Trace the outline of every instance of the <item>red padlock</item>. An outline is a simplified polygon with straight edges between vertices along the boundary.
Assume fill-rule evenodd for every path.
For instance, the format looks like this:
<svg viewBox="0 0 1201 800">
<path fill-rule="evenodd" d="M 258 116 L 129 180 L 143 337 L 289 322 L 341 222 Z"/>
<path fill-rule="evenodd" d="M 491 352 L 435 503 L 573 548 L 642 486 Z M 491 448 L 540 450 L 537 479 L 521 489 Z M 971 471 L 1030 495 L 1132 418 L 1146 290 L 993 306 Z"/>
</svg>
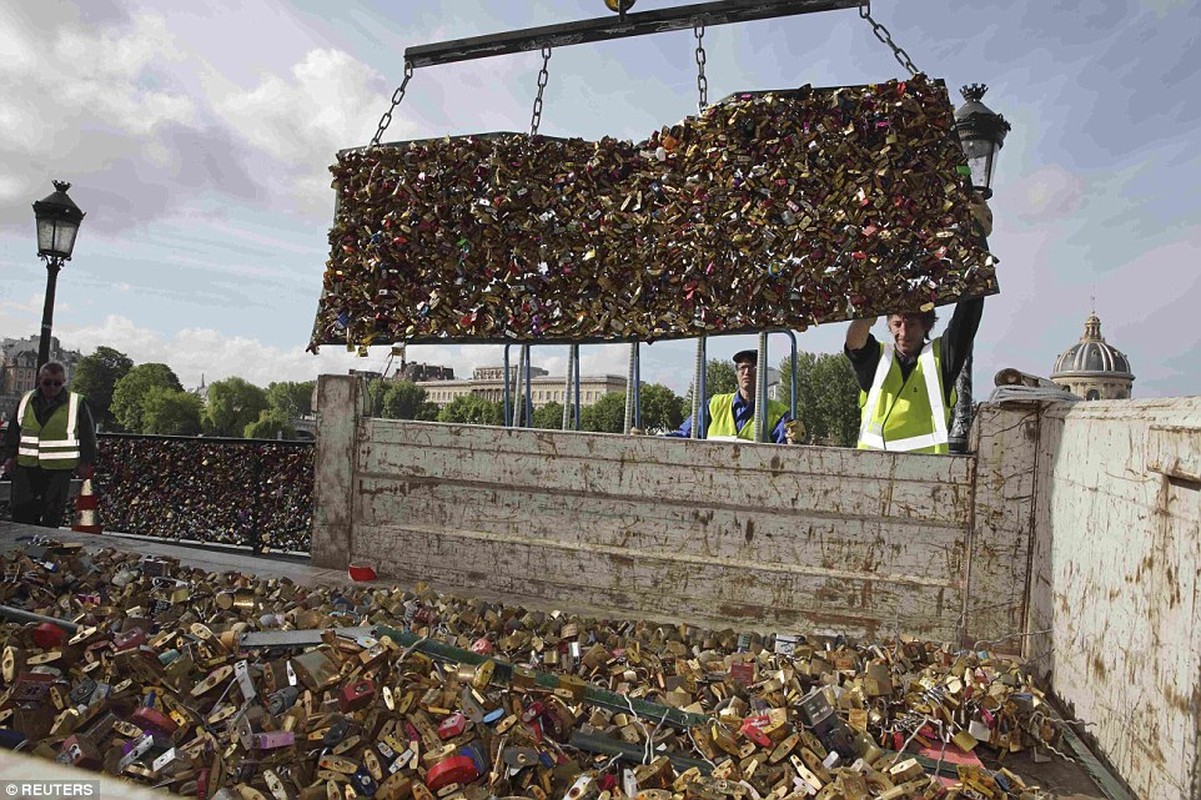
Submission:
<svg viewBox="0 0 1201 800">
<path fill-rule="evenodd" d="M 455 712 L 443 720 L 440 724 L 437 731 L 440 738 L 444 741 L 455 737 L 463 733 L 466 728 L 467 722 L 465 715 L 461 712 Z"/>
<path fill-rule="evenodd" d="M 521 715 L 521 720 L 527 724 L 532 722 L 543 714 L 545 710 L 544 704 L 539 701 L 534 701 L 524 709 Z"/>
<path fill-rule="evenodd" d="M 63 741 L 60 753 L 55 760 L 60 763 L 91 770 L 99 770 L 102 765 L 102 757 L 96 745 L 89 737 L 79 734 L 73 734 Z"/>
<path fill-rule="evenodd" d="M 344 687 L 338 701 L 340 710 L 344 713 L 360 709 L 369 704 L 375 696 L 375 685 L 370 679 L 362 679 Z"/>
<path fill-rule="evenodd" d="M 174 735 L 179 726 L 173 719 L 154 708 L 149 706 L 138 706 L 130 716 L 130 722 L 145 730 L 161 733 L 166 736 Z"/>
<path fill-rule="evenodd" d="M 744 737 L 761 747 L 768 748 L 773 746 L 773 742 L 762 729 L 770 724 L 771 718 L 767 715 L 758 715 L 745 718 L 741 726 L 740 731 Z"/>
<path fill-rule="evenodd" d="M 475 641 L 470 648 L 472 652 L 482 655 L 491 655 L 494 651 L 493 645 L 487 637 L 481 637 Z"/>
<path fill-rule="evenodd" d="M 745 661 L 739 661 L 731 664 L 728 671 L 728 675 L 734 684 L 740 686 L 747 686 L 754 682 L 754 678 L 755 668 L 753 663 Z"/>
<path fill-rule="evenodd" d="M 452 783 L 467 784 L 477 779 L 481 773 L 474 760 L 467 756 L 461 755 L 454 755 L 438 763 L 428 769 L 426 782 L 429 789 L 435 792 Z"/>
<path fill-rule="evenodd" d="M 65 632 L 54 623 L 44 622 L 35 627 L 32 633 L 32 639 L 37 646 L 43 649 L 49 650 L 60 646 L 65 638 Z"/>
<path fill-rule="evenodd" d="M 146 632 L 138 626 L 128 631 L 124 631 L 115 635 L 112 641 L 112 648 L 114 652 L 118 652 L 139 647 L 145 643 L 147 639 Z"/>
</svg>

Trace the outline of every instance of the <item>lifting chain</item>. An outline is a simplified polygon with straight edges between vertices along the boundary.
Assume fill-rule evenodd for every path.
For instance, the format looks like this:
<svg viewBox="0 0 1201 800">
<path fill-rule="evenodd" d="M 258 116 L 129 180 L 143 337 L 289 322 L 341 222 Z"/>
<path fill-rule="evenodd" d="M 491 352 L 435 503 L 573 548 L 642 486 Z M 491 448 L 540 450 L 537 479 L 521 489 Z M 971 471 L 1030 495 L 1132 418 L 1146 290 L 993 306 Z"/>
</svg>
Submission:
<svg viewBox="0 0 1201 800">
<path fill-rule="evenodd" d="M 541 52 L 543 60 L 542 66 L 537 78 L 537 93 L 533 105 L 530 127 L 530 136 L 535 136 L 538 132 L 542 114 L 543 102 L 543 94 L 549 78 L 548 65 L 552 50 L 549 46 L 543 46 Z"/>
<path fill-rule="evenodd" d="M 413 74 L 413 64 L 406 59 L 404 68 L 403 79 L 393 94 L 390 107 L 381 117 L 377 131 L 371 141 L 371 147 L 379 145 L 383 134 L 392 121 L 392 114 L 404 97 L 409 82 Z"/>
<path fill-rule="evenodd" d="M 907 52 L 893 41 L 890 33 L 886 27 L 875 21 L 871 15 L 870 0 L 862 0 L 859 9 L 860 16 L 871 24 L 873 32 L 879 41 L 889 47 L 898 63 L 910 72 L 913 77 L 921 72 L 914 64 Z"/>
<path fill-rule="evenodd" d="M 708 105 L 707 95 L 708 83 L 705 75 L 706 53 L 703 44 L 703 38 L 705 29 L 703 24 L 699 24 L 694 27 L 694 34 L 697 43 L 695 54 L 697 66 L 698 111 L 703 111 Z"/>
</svg>

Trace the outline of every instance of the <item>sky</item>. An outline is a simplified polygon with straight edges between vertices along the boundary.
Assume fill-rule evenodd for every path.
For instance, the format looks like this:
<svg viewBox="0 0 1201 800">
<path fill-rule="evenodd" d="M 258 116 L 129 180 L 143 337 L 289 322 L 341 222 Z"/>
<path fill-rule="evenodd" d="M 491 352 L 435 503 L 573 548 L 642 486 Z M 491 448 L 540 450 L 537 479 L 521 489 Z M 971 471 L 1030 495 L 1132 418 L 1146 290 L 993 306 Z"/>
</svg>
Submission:
<svg viewBox="0 0 1201 800">
<path fill-rule="evenodd" d="M 321 286 L 334 201 L 328 169 L 338 150 L 368 144 L 401 76 L 406 46 L 611 15 L 600 0 L 223 1 L 9 0 L 0 9 L 0 337 L 26 337 L 39 329 L 47 271 L 37 257 L 32 203 L 52 193 L 51 179 L 71 181 L 70 197 L 86 212 L 73 258 L 59 275 L 53 331 L 66 347 L 86 353 L 106 344 L 140 362 L 165 361 L 188 387 L 237 374 L 257 384 L 387 366 L 390 348 L 375 347 L 362 359 L 334 345 L 306 353 Z M 1085 4 L 1038 0 L 999 5 L 991 0 L 875 0 L 870 11 L 921 70 L 953 87 L 980 82 L 990 86 L 984 102 L 1012 123 L 994 178 L 992 251 L 999 259 L 1000 295 L 988 298 L 974 353 L 978 397 L 1004 366 L 1048 376 L 1059 353 L 1078 340 L 1094 306 L 1107 340 L 1131 358 L 1135 398 L 1201 394 L 1201 326 L 1187 320 L 1201 307 L 1201 164 L 1197 133 L 1201 104 L 1188 100 L 1201 82 L 1201 5 L 1191 0 L 1098 0 Z M 549 135 L 638 139 L 697 110 L 695 37 L 686 30 L 554 50 L 540 131 Z M 737 91 L 873 83 L 908 75 L 853 8 L 759 22 L 710 27 L 704 37 L 710 101 Z M 541 57 L 533 52 L 417 69 L 383 141 L 505 130 L 527 131 Z M 677 340 L 642 348 L 642 378 L 684 392 L 691 378 L 695 343 Z M 501 345 L 410 346 L 408 360 L 453 366 L 458 376 L 502 361 Z M 582 347 L 582 373 L 626 374 L 628 345 Z M 798 337 L 803 351 L 839 352 L 847 323 L 813 327 Z M 566 347 L 533 347 L 533 364 L 563 375 Z M 754 345 L 754 337 L 716 337 L 707 346 L 711 358 Z M 785 337 L 771 338 L 771 362 L 788 354 Z M 638 0 L 635 13 L 683 3 Z"/>
</svg>

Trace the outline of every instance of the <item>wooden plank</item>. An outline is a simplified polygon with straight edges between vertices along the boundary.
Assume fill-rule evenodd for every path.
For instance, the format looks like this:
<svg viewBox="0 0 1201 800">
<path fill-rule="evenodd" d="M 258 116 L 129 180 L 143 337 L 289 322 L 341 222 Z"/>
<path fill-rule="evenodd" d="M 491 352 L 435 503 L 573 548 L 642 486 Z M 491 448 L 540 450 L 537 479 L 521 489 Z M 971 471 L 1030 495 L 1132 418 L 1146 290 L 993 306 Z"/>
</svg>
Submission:
<svg viewBox="0 0 1201 800">
<path fill-rule="evenodd" d="M 362 382 L 358 377 L 323 375 L 319 378 L 317 392 L 319 427 L 315 457 L 314 513 L 311 552 L 312 563 L 318 567 L 346 569 L 353 539 L 354 493 L 354 472 L 358 418 L 362 411 Z"/>
<path fill-rule="evenodd" d="M 426 479 L 397 481 L 371 476 L 361 479 L 359 496 L 372 498 L 364 507 L 359 522 L 365 526 L 384 525 L 403 519 L 406 525 L 449 530 L 472 530 L 576 544 L 621 547 L 632 553 L 666 554 L 684 552 L 707 557 L 744 559 L 768 563 L 813 564 L 832 568 L 842 564 L 894 573 L 938 576 L 948 582 L 962 579 L 967 535 L 963 527 L 941 526 L 884 517 L 854 517 L 784 509 L 732 508 L 672 502 L 499 487 L 481 488 Z"/>
<path fill-rule="evenodd" d="M 870 635 L 898 629 L 946 635 L 957 623 L 963 593 L 957 588 L 926 579 L 861 571 L 707 558 L 680 553 L 669 556 L 633 555 L 620 548 L 584 546 L 476 532 L 415 529 L 402 526 L 359 527 L 355 546 L 372 554 L 383 574 L 421 577 L 503 593 L 510 591 L 573 602 L 608 605 L 618 611 L 653 612 L 684 616 L 702 614 L 751 623 L 763 617 L 806 623 L 807 628 L 846 632 L 850 627 Z"/>
<path fill-rule="evenodd" d="M 888 474 L 862 478 L 833 474 L 807 475 L 790 472 L 782 455 L 775 469 L 768 471 L 742 469 L 732 462 L 719 465 L 646 463 L 627 460 L 602 462 L 584 456 L 532 455 L 479 448 L 384 448 L 364 446 L 359 463 L 360 472 L 366 477 L 383 476 L 427 478 L 487 487 L 498 483 L 525 488 L 614 495 L 658 502 L 692 502 L 699 506 L 716 505 L 818 509 L 825 513 L 852 516 L 895 516 L 940 524 L 967 525 L 970 491 L 967 486 L 906 479 L 904 462 Z"/>
<path fill-rule="evenodd" d="M 964 645 L 987 641 L 994 649 L 1016 653 L 1023 651 L 1030 552 L 1033 535 L 1036 465 L 1034 461 L 1042 405 L 1036 402 L 982 403 L 978 409 L 974 426 L 977 473 L 969 551 L 967 604 L 965 610 Z"/>
<path fill-rule="evenodd" d="M 1179 463 L 1172 448 L 1183 442 L 1171 432 L 1201 429 L 1201 397 L 1063 404 L 1051 407 L 1045 415 L 1039 449 L 1041 498 L 1038 509 L 1039 554 L 1033 588 L 1035 624 L 1052 629 L 1050 637 L 1034 653 L 1038 669 L 1053 675 L 1055 692 L 1081 717 L 1089 721 L 1089 731 L 1109 761 L 1139 797 L 1194 798 L 1201 787 L 1201 743 L 1198 739 L 1198 677 L 1201 667 L 1201 493 L 1192 482 L 1172 474 Z"/>
<path fill-rule="evenodd" d="M 605 461 L 721 469 L 757 470 L 772 473 L 784 471 L 801 475 L 877 478 L 883 475 L 895 475 L 898 479 L 954 485 L 970 484 L 972 458 L 967 456 L 939 456 L 862 451 L 848 448 L 798 446 L 717 441 L 694 441 L 675 438 L 508 428 L 372 418 L 364 420 L 363 442 L 365 447 L 388 449 L 400 446 L 427 449 L 468 449 L 491 453 L 545 455 L 563 458 L 584 458 L 598 463 Z"/>
</svg>

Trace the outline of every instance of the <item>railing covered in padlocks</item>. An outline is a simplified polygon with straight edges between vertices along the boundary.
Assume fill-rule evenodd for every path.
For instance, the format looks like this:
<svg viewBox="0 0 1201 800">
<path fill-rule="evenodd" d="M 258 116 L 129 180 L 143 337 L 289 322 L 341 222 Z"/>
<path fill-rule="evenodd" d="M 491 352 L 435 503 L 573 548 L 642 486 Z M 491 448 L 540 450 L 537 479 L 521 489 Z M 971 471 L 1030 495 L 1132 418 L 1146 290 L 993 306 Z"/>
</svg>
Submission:
<svg viewBox="0 0 1201 800">
<path fill-rule="evenodd" d="M 95 474 L 100 520 L 106 530 L 166 539 L 241 546 L 258 551 L 309 552 L 313 511 L 314 451 L 313 442 L 103 434 L 99 438 L 100 453 Z"/>
<path fill-rule="evenodd" d="M 817 323 L 865 317 L 997 292 L 993 258 L 971 229 L 970 179 L 944 84 L 919 75 L 910 80 L 853 87 L 739 93 L 637 143 L 607 137 L 597 142 L 512 134 L 449 137 L 343 151 L 333 169 L 338 203 L 312 345 L 447 341 L 528 342 L 642 341 L 774 329 L 802 330 Z"/>
</svg>

